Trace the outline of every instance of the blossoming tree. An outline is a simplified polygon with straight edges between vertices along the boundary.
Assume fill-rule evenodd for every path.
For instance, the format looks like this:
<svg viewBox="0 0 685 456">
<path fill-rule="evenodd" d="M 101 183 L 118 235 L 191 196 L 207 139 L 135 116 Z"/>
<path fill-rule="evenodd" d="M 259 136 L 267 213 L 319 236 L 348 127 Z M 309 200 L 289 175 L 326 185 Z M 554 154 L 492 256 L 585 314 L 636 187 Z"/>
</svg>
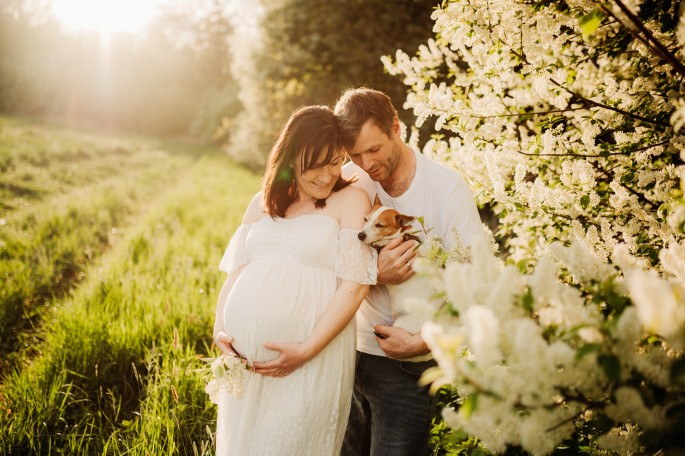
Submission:
<svg viewBox="0 0 685 456">
<path fill-rule="evenodd" d="M 685 174 L 685 136 L 678 133 L 685 120 L 685 70 L 681 50 L 684 25 L 679 28 L 678 2 L 628 0 L 454 0 L 445 2 L 433 13 L 435 36 L 412 57 L 399 50 L 394 58 L 383 58 L 387 71 L 403 77 L 410 90 L 404 107 L 413 109 L 419 124 L 429 118 L 436 121 L 436 133 L 424 148 L 424 153 L 459 169 L 472 185 L 479 203 L 491 207 L 501 223 L 495 233 L 501 251 L 495 256 L 487 243 L 471 245 L 471 262 L 452 261 L 444 268 L 423 267 L 435 276 L 448 305 L 422 330 L 440 366 L 431 376 L 435 386 L 449 384 L 459 392 L 460 406 L 443 410 L 446 423 L 479 438 L 490 451 L 521 447 L 532 454 L 549 454 L 563 442 L 597 453 L 639 454 L 681 445 L 685 422 L 685 205 L 683 197 Z"/>
</svg>

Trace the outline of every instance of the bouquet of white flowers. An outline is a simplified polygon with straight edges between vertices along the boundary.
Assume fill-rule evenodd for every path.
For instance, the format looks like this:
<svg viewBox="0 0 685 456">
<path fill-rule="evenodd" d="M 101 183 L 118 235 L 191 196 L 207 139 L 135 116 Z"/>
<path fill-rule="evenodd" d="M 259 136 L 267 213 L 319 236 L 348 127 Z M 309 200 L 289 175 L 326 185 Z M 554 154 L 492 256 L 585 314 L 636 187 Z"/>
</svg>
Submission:
<svg viewBox="0 0 685 456">
<path fill-rule="evenodd" d="M 210 367 L 203 370 L 209 378 L 205 390 L 214 404 L 219 404 L 220 393 L 225 392 L 232 396 L 239 398 L 243 396 L 246 377 L 249 371 L 249 365 L 243 360 L 239 356 L 223 354 L 216 358 L 204 358 L 203 361 L 211 363 Z"/>
</svg>

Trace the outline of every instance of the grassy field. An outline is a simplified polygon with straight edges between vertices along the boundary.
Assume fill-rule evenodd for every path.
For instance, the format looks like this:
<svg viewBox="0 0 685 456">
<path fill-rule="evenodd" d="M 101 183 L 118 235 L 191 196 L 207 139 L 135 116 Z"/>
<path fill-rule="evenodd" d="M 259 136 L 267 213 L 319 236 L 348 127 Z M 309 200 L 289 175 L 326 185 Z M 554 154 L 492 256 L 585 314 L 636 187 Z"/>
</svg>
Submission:
<svg viewBox="0 0 685 456">
<path fill-rule="evenodd" d="M 259 184 L 259 177 L 231 162 L 223 152 L 180 143 L 166 143 L 150 139 L 82 132 L 0 117 L 0 368 L 0 454 L 125 454 L 129 455 L 214 454 L 211 433 L 216 412 L 204 393 L 204 382 L 195 370 L 203 366 L 197 355 L 209 354 L 216 293 L 223 275 L 216 267 L 225 246 Z"/>
</svg>

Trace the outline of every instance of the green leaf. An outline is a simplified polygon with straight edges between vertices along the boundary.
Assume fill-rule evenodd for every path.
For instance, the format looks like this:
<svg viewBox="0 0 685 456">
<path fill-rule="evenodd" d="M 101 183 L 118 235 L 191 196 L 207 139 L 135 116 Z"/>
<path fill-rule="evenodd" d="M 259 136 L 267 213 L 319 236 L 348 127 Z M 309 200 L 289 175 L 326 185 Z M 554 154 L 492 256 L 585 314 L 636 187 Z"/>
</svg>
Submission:
<svg viewBox="0 0 685 456">
<path fill-rule="evenodd" d="M 630 170 L 624 174 L 620 177 L 620 182 L 623 184 L 632 183 L 635 179 L 635 172 L 634 170 Z"/>
<path fill-rule="evenodd" d="M 479 448 L 474 448 L 469 452 L 469 456 L 488 456 L 488 453 L 487 453 L 483 450 Z"/>
<path fill-rule="evenodd" d="M 575 360 L 579 360 L 581 359 L 585 356 L 599 349 L 600 345 L 595 343 L 589 343 L 580 347 L 576 352 Z"/>
<path fill-rule="evenodd" d="M 595 434 L 599 435 L 604 434 L 608 432 L 615 426 L 615 422 L 605 414 L 600 412 L 598 412 L 593 414 L 593 417 L 590 423 L 590 427 Z"/>
<path fill-rule="evenodd" d="M 529 263 L 530 265 L 531 259 L 529 258 L 523 258 L 516 263 L 516 266 L 519 271 L 524 274 L 528 271 Z"/>
<path fill-rule="evenodd" d="M 464 419 L 468 419 L 476 409 L 478 400 L 478 393 L 476 392 L 466 397 L 464 401 L 461 405 L 459 409 L 459 413 L 461 414 Z"/>
<path fill-rule="evenodd" d="M 618 381 L 620 377 L 620 362 L 617 356 L 613 355 L 603 354 L 598 356 L 598 363 L 602 368 L 609 381 L 613 383 Z"/>
<path fill-rule="evenodd" d="M 581 30 L 582 34 L 584 40 L 586 40 L 594 33 L 601 23 L 606 16 L 599 11 L 593 9 L 593 11 L 585 15 L 579 19 L 579 26 Z"/>
<path fill-rule="evenodd" d="M 589 206 L 590 202 L 590 197 L 587 195 L 583 195 L 580 200 L 580 204 L 583 209 L 585 209 Z"/>
<path fill-rule="evenodd" d="M 629 303 L 626 297 L 620 295 L 613 291 L 609 291 L 606 296 L 606 302 L 610 310 L 617 316 L 621 315 Z"/>
<path fill-rule="evenodd" d="M 214 376 L 218 379 L 223 377 L 225 375 L 226 371 L 226 370 L 222 364 L 218 364 L 218 365 L 214 367 L 213 372 Z"/>
<path fill-rule="evenodd" d="M 522 298 L 522 305 L 525 310 L 529 312 L 532 312 L 534 308 L 534 298 L 530 289 L 528 289 Z"/>
</svg>

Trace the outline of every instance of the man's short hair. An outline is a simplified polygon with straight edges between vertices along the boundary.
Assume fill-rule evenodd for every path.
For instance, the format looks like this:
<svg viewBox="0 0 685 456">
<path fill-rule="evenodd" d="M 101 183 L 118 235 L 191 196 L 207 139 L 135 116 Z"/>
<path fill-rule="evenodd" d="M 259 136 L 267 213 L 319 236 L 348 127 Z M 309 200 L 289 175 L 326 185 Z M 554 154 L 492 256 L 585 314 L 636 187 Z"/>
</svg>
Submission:
<svg viewBox="0 0 685 456">
<path fill-rule="evenodd" d="M 372 89 L 362 87 L 346 90 L 336 103 L 334 111 L 339 120 L 342 142 L 345 148 L 349 150 L 353 145 L 363 125 L 370 119 L 389 137 L 392 137 L 392 127 L 397 114 L 390 98 L 382 92 Z"/>
</svg>

